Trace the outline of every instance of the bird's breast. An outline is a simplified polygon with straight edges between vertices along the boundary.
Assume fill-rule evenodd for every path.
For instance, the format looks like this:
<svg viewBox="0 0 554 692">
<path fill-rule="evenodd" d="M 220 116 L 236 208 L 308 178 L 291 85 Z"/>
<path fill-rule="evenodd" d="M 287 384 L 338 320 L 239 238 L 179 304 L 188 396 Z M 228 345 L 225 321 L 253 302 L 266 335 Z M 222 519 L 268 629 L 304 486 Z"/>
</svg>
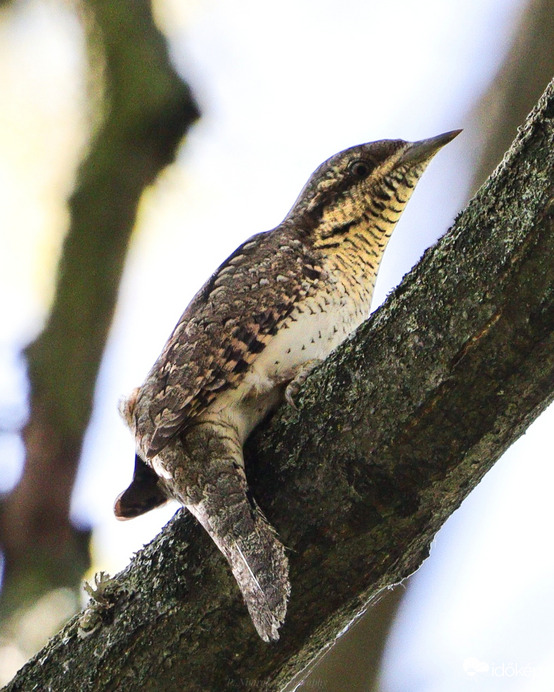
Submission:
<svg viewBox="0 0 554 692">
<path fill-rule="evenodd" d="M 252 371 L 278 382 L 290 380 L 303 365 L 309 361 L 325 359 L 365 318 L 369 310 L 369 305 L 359 303 L 344 291 L 340 291 L 337 295 L 325 292 L 321 292 L 299 303 L 280 327 L 276 334 L 253 364 Z"/>
<path fill-rule="evenodd" d="M 368 316 L 371 296 L 353 293 L 339 285 L 331 292 L 320 292 L 298 303 L 286 319 L 281 323 L 277 332 L 245 373 L 243 379 L 237 388 L 229 390 L 210 407 L 212 414 L 217 411 L 229 419 L 230 423 L 239 428 L 243 440 L 255 425 L 282 400 L 285 387 L 303 368 L 307 363 L 324 359 Z"/>
<path fill-rule="evenodd" d="M 323 360 L 368 317 L 375 278 L 372 272 L 357 275 L 353 272 L 336 271 L 328 273 L 325 282 L 295 304 L 293 309 L 278 325 L 278 329 L 252 363 L 237 386 L 227 390 L 217 397 L 206 413 L 208 417 L 221 417 L 238 430 L 240 439 L 245 440 L 252 429 L 282 400 L 286 386 L 309 363 Z"/>
</svg>

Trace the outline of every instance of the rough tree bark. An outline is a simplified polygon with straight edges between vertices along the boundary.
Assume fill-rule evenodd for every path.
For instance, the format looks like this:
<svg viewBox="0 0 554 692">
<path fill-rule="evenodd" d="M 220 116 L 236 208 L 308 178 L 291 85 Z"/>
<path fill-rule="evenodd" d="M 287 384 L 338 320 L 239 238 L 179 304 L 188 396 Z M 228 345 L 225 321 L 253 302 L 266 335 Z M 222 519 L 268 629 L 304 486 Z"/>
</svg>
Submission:
<svg viewBox="0 0 554 692">
<path fill-rule="evenodd" d="M 31 389 L 29 418 L 24 431 L 26 461 L 23 476 L 15 490 L 3 501 L 0 516 L 0 543 L 4 559 L 3 585 L 1 602 L 3 614 L 48 589 L 62 585 L 77 586 L 88 564 L 88 532 L 78 532 L 69 521 L 70 499 L 84 436 L 90 416 L 96 378 L 116 302 L 121 273 L 141 193 L 173 159 L 184 134 L 199 115 L 190 92 L 169 61 L 165 39 L 154 24 L 149 0 L 87 0 L 82 6 L 89 24 L 89 52 L 92 69 L 101 70 L 104 114 L 79 173 L 77 186 L 69 201 L 70 222 L 61 257 L 54 303 L 45 329 L 26 350 Z"/>
<path fill-rule="evenodd" d="M 6 690 L 54 689 L 105 690 L 142 689 L 170 690 L 283 689 L 380 591 L 414 571 L 426 556 L 434 534 L 502 453 L 554 398 L 554 88 L 552 82 L 522 129 L 508 155 L 444 238 L 426 255 L 379 311 L 310 378 L 299 399 L 299 412 L 284 407 L 252 437 L 248 445 L 248 471 L 254 493 L 290 551 L 292 598 L 280 642 L 267 646 L 256 635 L 225 561 L 189 516 L 180 511 L 155 541 L 145 548 L 121 574 L 101 585 L 91 609 L 75 618 L 16 677 Z"/>
</svg>

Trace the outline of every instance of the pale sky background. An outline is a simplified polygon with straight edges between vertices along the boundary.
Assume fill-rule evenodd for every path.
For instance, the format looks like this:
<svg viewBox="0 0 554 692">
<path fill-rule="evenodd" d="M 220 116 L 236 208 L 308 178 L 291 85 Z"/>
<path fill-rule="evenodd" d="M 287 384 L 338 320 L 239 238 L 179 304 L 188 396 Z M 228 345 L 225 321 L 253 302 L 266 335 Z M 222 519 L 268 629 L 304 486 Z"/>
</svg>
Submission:
<svg viewBox="0 0 554 692">
<path fill-rule="evenodd" d="M 92 424 L 88 433 L 72 511 L 76 522 L 94 525 L 94 569 L 115 572 L 127 565 L 130 555 L 156 534 L 176 509 L 175 505 L 130 522 L 117 523 L 112 514 L 113 499 L 131 481 L 134 445 L 117 414 L 117 400 L 143 379 L 188 301 L 219 263 L 245 238 L 280 223 L 311 172 L 327 157 L 348 146 L 382 138 L 420 139 L 465 126 L 467 130 L 432 161 L 394 234 L 382 266 L 374 300 L 374 308 L 448 226 L 462 206 L 479 146 L 479 135 L 471 125 L 470 112 L 502 61 L 513 24 L 524 4 L 519 0 L 392 0 L 388 2 L 285 0 L 275 5 L 253 1 L 158 0 L 156 15 L 171 41 L 172 57 L 195 91 L 204 115 L 179 153 L 178 160 L 144 196 L 121 289 L 119 305 L 99 379 Z M 487 690 L 537 692 L 554 689 L 554 561 L 551 536 L 552 434 L 554 415 L 551 408 L 503 458 L 438 534 L 428 560 L 414 579 L 387 650 L 386 692 Z M 67 4 L 32 0 L 19 3 L 8 21 L 0 22 L 0 282 L 3 298 L 0 340 L 0 429 L 9 431 L 0 435 L 0 491 L 12 488 L 21 469 L 22 447 L 15 430 L 25 416 L 25 376 L 18 350 L 41 328 L 52 292 L 55 264 L 67 219 L 64 203 L 86 140 L 87 107 L 83 35 Z"/>
</svg>

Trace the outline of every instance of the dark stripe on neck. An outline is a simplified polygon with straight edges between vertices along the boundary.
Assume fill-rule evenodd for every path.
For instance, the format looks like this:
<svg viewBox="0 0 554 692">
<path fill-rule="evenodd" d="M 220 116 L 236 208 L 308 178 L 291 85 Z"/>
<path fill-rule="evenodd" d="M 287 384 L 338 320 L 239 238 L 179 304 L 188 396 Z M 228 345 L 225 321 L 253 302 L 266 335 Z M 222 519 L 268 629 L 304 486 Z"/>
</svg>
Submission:
<svg viewBox="0 0 554 692">
<path fill-rule="evenodd" d="M 358 219 L 341 224 L 334 225 L 329 231 L 327 231 L 321 236 L 325 238 L 340 236 L 343 236 L 349 233 L 350 229 L 355 226 L 359 223 L 359 219 Z"/>
</svg>

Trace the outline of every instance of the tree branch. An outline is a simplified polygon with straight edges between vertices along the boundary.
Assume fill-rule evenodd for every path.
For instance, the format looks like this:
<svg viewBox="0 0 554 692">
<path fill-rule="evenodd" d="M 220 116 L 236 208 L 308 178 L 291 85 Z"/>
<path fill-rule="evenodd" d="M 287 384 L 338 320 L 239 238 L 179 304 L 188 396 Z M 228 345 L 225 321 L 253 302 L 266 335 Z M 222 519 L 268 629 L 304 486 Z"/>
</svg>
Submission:
<svg viewBox="0 0 554 692">
<path fill-rule="evenodd" d="M 179 512 L 155 541 L 138 554 L 126 570 L 103 586 L 99 604 L 81 620 L 81 639 L 78 616 L 8 685 L 8 690 L 59 688 L 93 690 L 142 689 L 169 690 L 280 689 L 304 668 L 379 591 L 415 571 L 427 554 L 434 534 L 497 459 L 554 398 L 554 81 L 544 94 L 503 162 L 443 239 L 428 252 L 381 309 L 312 376 L 301 394 L 299 412 L 284 407 L 248 441 L 248 472 L 255 495 L 290 551 L 292 597 L 281 640 L 274 645 L 264 644 L 255 633 L 226 564 L 207 537 L 184 512 Z"/>
</svg>

